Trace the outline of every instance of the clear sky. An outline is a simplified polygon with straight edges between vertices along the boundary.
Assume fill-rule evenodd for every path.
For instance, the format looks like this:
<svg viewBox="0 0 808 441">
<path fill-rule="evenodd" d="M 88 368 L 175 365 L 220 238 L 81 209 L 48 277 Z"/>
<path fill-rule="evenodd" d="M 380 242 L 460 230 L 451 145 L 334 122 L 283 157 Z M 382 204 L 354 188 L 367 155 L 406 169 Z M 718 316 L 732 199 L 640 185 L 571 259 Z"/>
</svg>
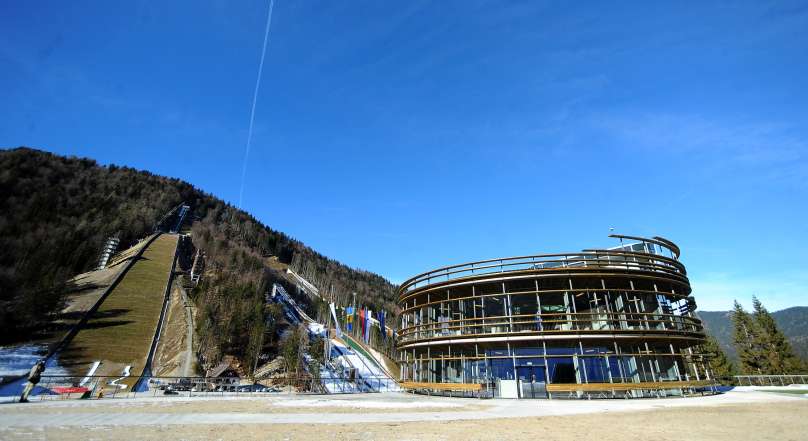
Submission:
<svg viewBox="0 0 808 441">
<path fill-rule="evenodd" d="M 347 264 L 379 273 L 396 282 L 437 266 L 502 256 L 570 251 L 614 245 L 608 232 L 666 237 L 679 243 L 701 309 L 729 309 L 734 297 L 748 305 L 754 293 L 772 310 L 808 303 L 808 63 L 808 6 L 805 2 L 661 3 L 479 2 L 277 1 L 258 101 L 243 207 L 270 225 Z M 0 2 L 0 146 L 26 145 L 66 155 L 84 156 L 181 178 L 232 203 L 237 203 L 250 110 L 269 3 L 261 1 L 143 1 Z"/>
</svg>

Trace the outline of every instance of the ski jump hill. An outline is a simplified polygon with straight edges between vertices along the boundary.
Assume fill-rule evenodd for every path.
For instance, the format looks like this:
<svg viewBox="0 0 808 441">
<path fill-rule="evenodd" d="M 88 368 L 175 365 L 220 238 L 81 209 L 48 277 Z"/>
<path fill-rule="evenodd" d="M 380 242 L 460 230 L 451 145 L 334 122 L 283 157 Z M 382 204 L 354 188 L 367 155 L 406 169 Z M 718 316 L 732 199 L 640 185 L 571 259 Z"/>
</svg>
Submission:
<svg viewBox="0 0 808 441">
<path fill-rule="evenodd" d="M 57 354 L 59 364 L 78 376 L 88 374 L 88 370 L 93 366 L 93 375 L 123 377 L 117 383 L 132 388 L 141 375 L 150 375 L 149 365 L 156 345 L 175 262 L 179 235 L 157 233 L 147 239 L 141 250 L 129 257 L 128 268 L 88 315 L 85 322 L 76 327 L 72 336 L 68 336 Z"/>
<path fill-rule="evenodd" d="M 343 393 L 366 392 L 397 391 L 401 390 L 397 382 L 385 369 L 382 362 L 373 357 L 346 333 L 342 338 L 330 338 L 330 352 L 326 364 L 320 367 L 320 378 L 327 379 L 342 379 L 346 381 L 323 381 L 323 388 L 329 393 Z M 311 334 L 319 337 L 328 338 L 329 333 L 326 326 L 313 320 L 285 290 L 282 286 L 275 284 L 273 288 L 272 297 L 277 299 L 283 304 L 287 320 L 294 324 L 305 324 Z M 351 377 L 347 376 L 349 371 L 355 374 Z"/>
</svg>

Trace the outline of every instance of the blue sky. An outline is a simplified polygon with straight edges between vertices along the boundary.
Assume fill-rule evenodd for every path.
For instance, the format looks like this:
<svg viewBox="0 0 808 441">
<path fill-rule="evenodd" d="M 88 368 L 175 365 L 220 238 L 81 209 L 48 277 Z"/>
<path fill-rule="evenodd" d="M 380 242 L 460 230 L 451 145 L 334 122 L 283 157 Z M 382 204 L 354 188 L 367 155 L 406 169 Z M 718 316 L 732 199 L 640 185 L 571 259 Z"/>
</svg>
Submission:
<svg viewBox="0 0 808 441">
<path fill-rule="evenodd" d="M 377 272 L 397 282 L 434 267 L 478 259 L 612 246 L 608 228 L 627 234 L 664 236 L 680 244 L 701 309 L 728 309 L 734 297 L 748 305 L 756 293 L 771 310 L 808 303 L 808 264 L 799 257 L 808 247 L 808 11 L 806 3 L 667 3 L 472 2 L 310 2 L 278 0 L 258 100 L 243 207 L 268 224 L 349 265 Z M 84 156 L 181 178 L 236 204 L 268 2 L 101 2 L 5 2 L 0 3 L 0 146 L 27 145 L 62 154 Z"/>
</svg>

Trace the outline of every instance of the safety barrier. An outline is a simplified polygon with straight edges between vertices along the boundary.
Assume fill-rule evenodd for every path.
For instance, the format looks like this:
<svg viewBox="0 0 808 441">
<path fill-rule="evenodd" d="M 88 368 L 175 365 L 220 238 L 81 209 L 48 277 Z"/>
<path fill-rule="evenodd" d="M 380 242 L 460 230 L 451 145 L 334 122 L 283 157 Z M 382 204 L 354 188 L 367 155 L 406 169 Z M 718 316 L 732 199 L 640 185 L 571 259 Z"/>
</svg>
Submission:
<svg viewBox="0 0 808 441">
<path fill-rule="evenodd" d="M 299 394 L 316 395 L 398 391 L 397 387 L 393 387 L 387 377 L 364 377 L 353 381 L 347 377 L 284 376 L 264 379 L 258 383 L 240 384 L 239 378 L 187 377 L 149 377 L 136 392 L 124 384 L 113 383 L 121 376 L 53 376 L 43 375 L 29 399 L 35 401 L 70 399 L 130 399 L 148 397 L 164 397 L 179 396 L 192 397 L 225 396 L 269 396 L 281 394 Z M 9 397 L 19 397 L 25 384 L 20 382 L 19 390 L 11 390 Z M 356 380 L 372 385 L 370 388 L 356 388 Z"/>
<path fill-rule="evenodd" d="M 741 386 L 787 386 L 793 384 L 808 384 L 808 375 L 744 375 L 740 376 L 734 376 L 735 382 Z"/>
<path fill-rule="evenodd" d="M 675 259 L 653 254 L 623 251 L 605 250 L 589 250 L 576 253 L 550 254 L 501 258 L 461 264 L 441 268 L 418 275 L 402 283 L 398 290 L 400 296 L 399 301 L 406 299 L 411 291 L 426 287 L 437 283 L 495 273 L 508 273 L 522 271 L 567 271 L 579 269 L 607 269 L 612 272 L 619 271 L 643 271 L 659 273 L 674 279 L 686 281 L 686 272 L 684 266 Z"/>
</svg>

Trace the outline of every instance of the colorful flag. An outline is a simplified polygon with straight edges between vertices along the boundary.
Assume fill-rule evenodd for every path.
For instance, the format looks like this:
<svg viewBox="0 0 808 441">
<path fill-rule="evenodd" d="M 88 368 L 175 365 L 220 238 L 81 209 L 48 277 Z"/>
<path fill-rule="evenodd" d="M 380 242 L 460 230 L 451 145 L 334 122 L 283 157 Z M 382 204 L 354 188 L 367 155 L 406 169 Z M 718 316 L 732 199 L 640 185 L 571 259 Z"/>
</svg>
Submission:
<svg viewBox="0 0 808 441">
<path fill-rule="evenodd" d="M 359 308 L 359 326 L 358 330 L 360 331 L 360 335 L 364 335 L 365 322 L 364 317 L 365 315 L 364 308 Z"/>
<path fill-rule="evenodd" d="M 365 309 L 364 318 L 364 325 L 362 337 L 363 341 L 367 342 L 367 335 L 369 326 L 369 311 L 366 307 Z"/>
<path fill-rule="evenodd" d="M 365 338 L 365 343 L 369 343 L 370 339 L 371 327 L 372 312 L 369 308 L 366 311 L 366 324 L 365 333 L 364 340 Z"/>
<path fill-rule="evenodd" d="M 386 337 L 385 322 L 385 315 L 386 315 L 384 311 L 379 311 L 378 315 L 379 317 L 380 328 L 383 341 L 387 342 L 386 341 Z"/>
<path fill-rule="evenodd" d="M 342 337 L 342 331 L 341 331 L 339 322 L 337 316 L 334 303 L 333 302 L 329 304 L 330 310 L 330 311 L 334 320 L 335 326 L 336 336 L 340 338 Z"/>
<path fill-rule="evenodd" d="M 352 307 L 347 307 L 346 310 L 346 328 L 349 333 L 353 330 L 354 316 L 354 308 Z"/>
</svg>

